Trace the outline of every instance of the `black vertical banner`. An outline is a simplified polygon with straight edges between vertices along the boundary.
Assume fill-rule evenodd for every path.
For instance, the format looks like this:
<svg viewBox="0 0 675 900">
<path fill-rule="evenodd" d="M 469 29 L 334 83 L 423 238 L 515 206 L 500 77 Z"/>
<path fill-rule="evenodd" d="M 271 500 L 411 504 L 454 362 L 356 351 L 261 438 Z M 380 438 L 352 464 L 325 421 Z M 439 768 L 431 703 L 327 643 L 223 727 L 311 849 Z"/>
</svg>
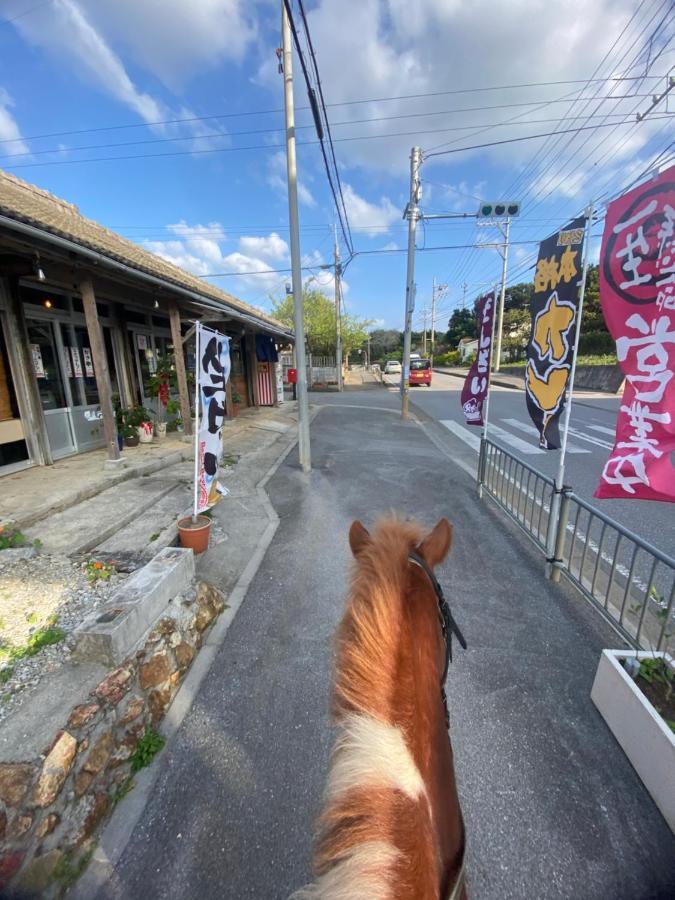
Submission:
<svg viewBox="0 0 675 900">
<path fill-rule="evenodd" d="M 541 243 L 534 278 L 534 290 L 531 307 L 531 333 L 527 349 L 526 386 L 526 399 L 528 411 L 540 434 L 540 446 L 545 449 L 556 449 L 560 447 L 559 419 L 564 408 L 567 386 L 574 350 L 575 325 L 578 306 L 578 290 L 582 275 L 584 234 L 586 218 L 579 217 Z"/>
</svg>

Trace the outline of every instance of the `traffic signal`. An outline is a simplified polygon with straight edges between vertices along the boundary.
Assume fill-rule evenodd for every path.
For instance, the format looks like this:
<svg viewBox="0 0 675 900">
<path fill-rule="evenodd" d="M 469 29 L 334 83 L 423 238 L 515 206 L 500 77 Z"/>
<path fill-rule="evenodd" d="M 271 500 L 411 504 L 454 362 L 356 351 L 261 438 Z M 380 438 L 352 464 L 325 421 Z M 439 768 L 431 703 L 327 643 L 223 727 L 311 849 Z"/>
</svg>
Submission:
<svg viewBox="0 0 675 900">
<path fill-rule="evenodd" d="M 511 201 L 500 201 L 498 202 L 481 202 L 478 212 L 478 218 L 497 218 L 514 217 L 520 215 L 520 203 Z"/>
</svg>

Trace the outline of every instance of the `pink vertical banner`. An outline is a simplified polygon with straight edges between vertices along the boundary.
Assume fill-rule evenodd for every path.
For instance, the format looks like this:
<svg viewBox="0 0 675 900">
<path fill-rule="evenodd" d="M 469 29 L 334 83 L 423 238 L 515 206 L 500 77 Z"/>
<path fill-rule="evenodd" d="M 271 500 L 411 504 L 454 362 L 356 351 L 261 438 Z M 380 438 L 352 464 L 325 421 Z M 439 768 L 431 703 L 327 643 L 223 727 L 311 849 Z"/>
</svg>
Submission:
<svg viewBox="0 0 675 900">
<path fill-rule="evenodd" d="M 616 343 L 618 360 L 626 377 L 625 388 L 616 425 L 615 445 L 603 472 L 594 496 L 600 498 L 626 498 L 675 502 L 675 470 L 673 463 L 675 439 L 675 166 L 612 202 L 607 209 L 600 259 L 600 298 L 606 324 Z"/>
<path fill-rule="evenodd" d="M 483 406 L 488 393 L 492 340 L 495 298 L 495 292 L 490 292 L 479 299 L 477 315 L 479 330 L 478 346 L 476 357 L 465 380 L 461 395 L 461 404 L 467 424 L 479 426 L 483 426 Z"/>
</svg>

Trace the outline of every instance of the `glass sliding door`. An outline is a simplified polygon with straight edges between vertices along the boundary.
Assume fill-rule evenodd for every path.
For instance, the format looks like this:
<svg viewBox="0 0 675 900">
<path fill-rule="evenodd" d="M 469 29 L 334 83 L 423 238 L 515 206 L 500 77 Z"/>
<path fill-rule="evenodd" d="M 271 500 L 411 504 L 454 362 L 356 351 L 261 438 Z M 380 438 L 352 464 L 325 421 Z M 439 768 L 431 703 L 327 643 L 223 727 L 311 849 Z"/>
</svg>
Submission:
<svg viewBox="0 0 675 900">
<path fill-rule="evenodd" d="M 58 344 L 55 329 L 59 324 L 49 321 L 27 320 L 27 328 L 32 364 L 45 417 L 47 432 L 52 456 L 56 459 L 75 452 L 76 446 L 70 420 L 69 393 L 66 386 L 62 356 L 59 352 L 60 334 Z"/>
</svg>

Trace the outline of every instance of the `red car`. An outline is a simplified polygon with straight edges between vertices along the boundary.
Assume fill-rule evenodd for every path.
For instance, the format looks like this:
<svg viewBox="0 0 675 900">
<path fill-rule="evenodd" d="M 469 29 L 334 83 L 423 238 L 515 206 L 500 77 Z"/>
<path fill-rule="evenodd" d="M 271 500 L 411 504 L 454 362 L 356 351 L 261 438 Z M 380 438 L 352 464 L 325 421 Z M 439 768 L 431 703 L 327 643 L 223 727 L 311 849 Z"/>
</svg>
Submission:
<svg viewBox="0 0 675 900">
<path fill-rule="evenodd" d="M 431 363 L 430 359 L 410 359 L 410 372 L 409 381 L 410 385 L 424 385 L 431 386 L 431 380 L 432 376 Z"/>
</svg>

